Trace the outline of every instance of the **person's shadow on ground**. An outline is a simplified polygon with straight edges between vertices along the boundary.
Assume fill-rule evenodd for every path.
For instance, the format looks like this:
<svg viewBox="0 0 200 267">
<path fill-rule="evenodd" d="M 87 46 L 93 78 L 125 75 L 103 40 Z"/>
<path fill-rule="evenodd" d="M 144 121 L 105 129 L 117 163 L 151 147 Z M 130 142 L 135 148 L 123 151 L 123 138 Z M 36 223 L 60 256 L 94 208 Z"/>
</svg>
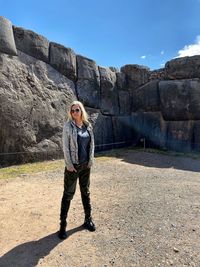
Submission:
<svg viewBox="0 0 200 267">
<path fill-rule="evenodd" d="M 25 243 L 19 245 L 9 251 L 0 258 L 0 267 L 31 267 L 36 266 L 39 260 L 44 257 L 48 255 L 53 248 L 57 246 L 60 242 L 62 242 L 63 241 L 58 238 L 58 232 L 51 234 L 40 239 L 36 241 L 32 241 Z M 84 229 L 82 226 L 78 226 L 80 227 L 77 227 L 67 231 L 68 235 L 68 237 L 76 232 L 80 231 Z"/>
</svg>

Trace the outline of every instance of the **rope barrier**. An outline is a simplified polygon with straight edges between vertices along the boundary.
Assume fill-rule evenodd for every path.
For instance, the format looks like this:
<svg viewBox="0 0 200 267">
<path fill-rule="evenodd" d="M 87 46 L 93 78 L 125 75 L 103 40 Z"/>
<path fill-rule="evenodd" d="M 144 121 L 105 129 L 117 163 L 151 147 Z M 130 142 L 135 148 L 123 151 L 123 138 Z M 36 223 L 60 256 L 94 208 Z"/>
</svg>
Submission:
<svg viewBox="0 0 200 267">
<path fill-rule="evenodd" d="M 170 145 L 175 145 L 179 146 L 184 144 L 188 146 L 189 145 L 195 149 L 195 147 L 200 147 L 200 143 L 196 143 L 190 142 L 186 140 L 174 140 L 172 141 L 166 140 L 164 143 L 162 139 L 161 140 L 157 139 L 158 140 L 150 140 L 144 137 L 139 139 L 138 143 L 144 143 L 146 148 L 147 148 L 148 143 L 153 143 L 156 145 L 161 147 L 164 146 L 167 148 Z M 8 155 L 27 154 L 45 154 L 49 153 L 62 152 L 62 150 L 60 149 L 58 150 L 54 150 L 36 151 L 22 151 L 4 152 L 0 153 L 0 156 L 4 155 Z M 112 146 L 125 144 L 129 144 L 133 143 L 133 140 L 125 140 L 127 141 L 116 142 L 99 144 L 95 145 L 95 148 Z"/>
<path fill-rule="evenodd" d="M 10 152 L 0 153 L 0 155 L 8 155 L 23 154 L 32 154 L 45 153 L 49 152 L 47 153 L 58 152 L 62 152 L 62 151 L 60 148 L 59 150 L 55 150 L 43 151 L 34 151 L 36 152 L 32 151 L 20 151 Z M 100 147 L 105 146 L 103 147 L 113 145 L 126 144 L 127 142 L 131 142 L 129 141 L 124 141 L 120 142 L 106 143 L 103 144 L 95 145 L 95 147 Z"/>
</svg>

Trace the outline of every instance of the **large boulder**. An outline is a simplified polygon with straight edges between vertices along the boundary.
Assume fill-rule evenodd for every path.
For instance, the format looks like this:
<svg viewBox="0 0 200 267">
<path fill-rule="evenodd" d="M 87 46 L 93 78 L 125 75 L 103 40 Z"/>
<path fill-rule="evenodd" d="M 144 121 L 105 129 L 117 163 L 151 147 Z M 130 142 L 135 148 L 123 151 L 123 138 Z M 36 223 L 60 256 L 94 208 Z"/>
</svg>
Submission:
<svg viewBox="0 0 200 267">
<path fill-rule="evenodd" d="M 35 58 L 43 61 L 47 63 L 49 62 L 49 41 L 44 37 L 32 31 L 24 29 L 25 28 L 17 27 L 13 26 L 14 34 L 15 41 L 17 49 Z"/>
<path fill-rule="evenodd" d="M 125 74 L 126 76 L 126 80 L 128 89 L 132 91 L 133 90 L 146 83 L 149 81 L 150 71 L 150 70 L 148 67 L 135 64 L 129 64 L 122 67 L 121 68 L 121 72 Z"/>
<path fill-rule="evenodd" d="M 194 123 L 193 132 L 192 147 L 193 150 L 200 152 L 200 121 L 195 121 Z"/>
<path fill-rule="evenodd" d="M 103 114 L 108 115 L 116 115 L 119 113 L 118 94 L 117 88 L 116 85 L 116 73 L 114 72 L 109 68 L 99 67 L 100 79 L 101 97 L 100 95 L 101 103 L 101 110 Z"/>
<path fill-rule="evenodd" d="M 149 77 L 150 69 L 144 66 L 139 65 L 135 64 L 131 64 L 121 67 L 121 72 L 125 74 L 125 87 L 129 93 L 129 95 L 126 93 L 119 93 L 127 100 L 125 100 L 127 103 L 127 109 L 125 112 L 130 109 L 132 112 L 134 93 L 134 91 L 141 86 L 145 84 L 149 81 Z M 120 107 L 122 107 L 122 103 L 120 103 Z M 126 98 L 129 97 L 129 100 Z"/>
<path fill-rule="evenodd" d="M 74 83 L 59 73 L 49 65 L 41 61 L 35 59 L 19 51 L 19 56 L 16 58 L 11 58 L 4 54 L 0 54 L 0 58 L 3 58 L 3 65 L 1 65 L 0 80 L 0 149 L 1 153 L 15 153 L 0 159 L 6 163 L 27 161 L 39 159 L 43 159 L 62 155 L 62 146 L 61 139 L 63 123 L 65 119 L 67 108 L 72 101 L 76 100 Z"/>
<path fill-rule="evenodd" d="M 14 39 L 13 31 L 11 22 L 5 18 L 1 16 L 0 17 L 0 52 L 15 56 L 17 55 L 17 52 Z"/>
<path fill-rule="evenodd" d="M 190 152 L 192 149 L 193 128 L 193 122 L 191 121 L 170 121 L 168 122 L 167 123 L 167 148 L 171 150 L 179 151 L 184 152 Z"/>
<path fill-rule="evenodd" d="M 95 151 L 108 150 L 112 148 L 113 148 L 113 131 L 112 120 L 111 116 L 106 116 L 102 115 L 100 110 L 87 107 L 86 109 L 90 117 L 90 120 L 93 126 L 94 131 L 95 145 Z"/>
<path fill-rule="evenodd" d="M 131 94 L 129 90 L 127 89 L 126 82 L 126 77 L 125 73 L 117 71 L 116 74 L 116 84 L 118 92 L 119 110 L 119 114 L 122 115 L 130 115 L 131 111 Z"/>
<path fill-rule="evenodd" d="M 67 78 L 71 80 L 76 81 L 77 77 L 76 72 L 76 56 L 73 50 L 69 48 L 67 48 L 59 44 L 51 42 L 50 44 L 49 51 L 49 62 L 51 66 L 52 66 L 62 74 L 66 76 Z"/>
<path fill-rule="evenodd" d="M 119 101 L 119 114 L 122 115 L 130 115 L 131 109 L 131 103 L 130 92 L 127 90 L 120 90 L 118 91 Z"/>
<path fill-rule="evenodd" d="M 119 73 L 119 69 L 116 67 L 111 66 L 108 68 L 112 71 L 117 73 L 118 71 Z"/>
<path fill-rule="evenodd" d="M 113 127 L 114 141 L 114 147 L 124 147 L 133 144 L 135 140 L 134 139 L 134 134 L 132 122 L 132 117 L 130 116 L 115 116 L 113 117 L 112 118 Z"/>
<path fill-rule="evenodd" d="M 162 69 L 158 69 L 156 70 L 150 71 L 150 80 L 166 80 L 166 72 L 165 68 L 160 68 Z"/>
<path fill-rule="evenodd" d="M 158 80 L 154 80 L 154 81 L 149 82 L 135 90 L 134 90 L 132 94 L 133 100 L 132 110 L 135 112 L 138 111 L 146 111 L 144 112 L 151 111 L 159 111 L 160 109 L 160 101 L 158 89 Z"/>
<path fill-rule="evenodd" d="M 165 120 L 200 120 L 200 79 L 195 79 L 191 80 L 185 80 L 163 81 L 159 81 L 159 92 L 160 96 L 161 108 L 162 113 Z"/>
<path fill-rule="evenodd" d="M 166 148 L 166 138 L 167 128 L 166 123 L 163 119 L 162 114 L 159 112 L 136 112 L 132 114 L 132 124 L 134 132 L 134 138 L 136 143 L 139 144 L 145 145 L 147 147 L 161 148 L 164 149 Z"/>
<path fill-rule="evenodd" d="M 97 64 L 92 60 L 82 56 L 78 55 L 77 56 L 77 71 L 78 79 L 76 85 L 78 99 L 86 105 L 91 107 L 94 108 L 100 108 L 100 76 Z"/>
<path fill-rule="evenodd" d="M 120 90 L 126 90 L 126 74 L 122 72 L 117 71 L 116 74 L 116 85 L 119 91 Z"/>
<path fill-rule="evenodd" d="M 167 80 L 168 79 L 174 79 L 172 80 L 181 79 L 200 78 L 200 56 L 198 55 L 194 55 L 196 56 L 186 57 L 176 58 L 167 62 L 165 65 L 165 70 Z"/>
</svg>

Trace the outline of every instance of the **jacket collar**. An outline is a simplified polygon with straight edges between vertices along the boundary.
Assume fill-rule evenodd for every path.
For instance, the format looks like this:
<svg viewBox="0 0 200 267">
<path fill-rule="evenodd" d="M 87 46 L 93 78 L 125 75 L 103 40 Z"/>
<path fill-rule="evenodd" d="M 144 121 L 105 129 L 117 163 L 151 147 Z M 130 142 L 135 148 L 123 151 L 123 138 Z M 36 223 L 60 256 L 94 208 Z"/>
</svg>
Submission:
<svg viewBox="0 0 200 267">
<path fill-rule="evenodd" d="M 75 127 L 76 126 L 75 121 L 76 120 L 71 120 L 70 122 L 73 127 Z M 84 122 L 84 126 L 85 124 L 87 128 L 90 127 L 89 123 L 88 122 Z"/>
</svg>

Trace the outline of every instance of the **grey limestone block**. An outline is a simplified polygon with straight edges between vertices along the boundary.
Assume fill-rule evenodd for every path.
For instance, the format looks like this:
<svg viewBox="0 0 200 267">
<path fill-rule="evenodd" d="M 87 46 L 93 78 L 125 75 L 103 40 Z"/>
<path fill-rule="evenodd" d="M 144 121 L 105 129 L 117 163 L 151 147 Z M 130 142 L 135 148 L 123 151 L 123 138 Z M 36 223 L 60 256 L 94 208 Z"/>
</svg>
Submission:
<svg viewBox="0 0 200 267">
<path fill-rule="evenodd" d="M 119 72 L 116 72 L 116 86 L 118 91 L 119 111 L 119 115 L 130 115 L 131 111 L 132 101 L 132 93 L 128 89 L 126 85 L 126 77 L 125 73 L 121 72 L 117 71 Z"/>
<path fill-rule="evenodd" d="M 130 92 L 127 90 L 118 90 L 119 102 L 119 114 L 122 115 L 127 115 L 131 114 L 131 108 L 132 100 L 131 102 Z"/>
<path fill-rule="evenodd" d="M 169 61 L 165 64 L 165 71 L 166 79 L 173 79 L 171 80 L 181 79 L 200 78 L 200 55 L 194 55 L 196 56 L 186 57 L 176 58 Z"/>
<path fill-rule="evenodd" d="M 158 80 L 153 80 L 155 81 L 151 81 L 140 87 L 132 92 L 132 101 L 133 99 L 132 105 L 132 109 L 134 112 L 139 111 L 146 111 L 144 112 L 151 111 L 159 111 L 160 109 L 160 101 L 158 89 Z"/>
<path fill-rule="evenodd" d="M 167 142 L 167 148 L 170 150 L 178 151 L 183 152 L 189 152 L 192 150 L 193 134 L 193 121 L 188 121 L 190 120 L 186 121 L 168 121 L 167 124 L 167 139 L 166 144 Z"/>
<path fill-rule="evenodd" d="M 116 72 L 116 82 L 118 89 L 122 90 L 126 90 L 127 89 L 126 86 L 126 77 L 125 73 L 121 72 Z"/>
<path fill-rule="evenodd" d="M 108 150 L 114 147 L 113 141 L 114 143 L 113 134 L 113 130 L 112 117 L 110 116 L 104 116 L 99 109 L 95 109 L 87 107 L 86 108 L 86 109 L 90 117 L 90 120 L 93 126 L 94 131 L 95 145 L 95 151 Z"/>
<path fill-rule="evenodd" d="M 127 86 L 129 90 L 133 90 L 146 83 L 149 81 L 150 74 L 150 70 L 148 67 L 135 64 L 129 64 L 122 67 L 121 68 L 121 72 L 123 72 L 126 76 L 126 78 Z"/>
<path fill-rule="evenodd" d="M 13 33 L 12 24 L 9 20 L 1 16 L 0 17 L 0 51 L 1 53 L 5 53 L 9 55 L 16 56 L 17 54 L 17 52 L 14 37 Z"/>
<path fill-rule="evenodd" d="M 183 120 L 200 120 L 200 79 L 188 79 L 187 80 L 159 81 L 159 90 L 161 109 L 163 116 L 165 120 L 176 120 L 174 121 Z"/>
<path fill-rule="evenodd" d="M 119 112 L 118 92 L 116 85 L 116 73 L 110 70 L 110 68 L 100 67 L 99 66 L 100 78 L 100 85 L 101 91 L 100 89 L 101 95 L 100 94 L 101 104 L 101 110 L 103 114 L 108 115 L 117 115 Z"/>
<path fill-rule="evenodd" d="M 166 70 L 165 68 L 161 68 L 159 69 L 150 71 L 150 80 L 164 80 L 168 79 L 166 77 Z"/>
<path fill-rule="evenodd" d="M 14 36 L 17 49 L 35 58 L 45 62 L 48 63 L 49 61 L 49 41 L 44 37 L 32 31 L 24 29 L 25 28 L 17 27 L 13 26 Z"/>
<path fill-rule="evenodd" d="M 193 132 L 192 148 L 194 150 L 200 152 L 200 120 L 196 120 L 198 121 L 194 121 Z"/>
<path fill-rule="evenodd" d="M 166 122 L 163 118 L 161 112 L 136 112 L 132 113 L 132 124 L 134 132 L 133 137 L 134 135 L 135 142 L 140 143 L 145 137 L 146 146 L 148 147 L 161 148 L 166 148 L 166 144 L 167 126 Z"/>
<path fill-rule="evenodd" d="M 132 122 L 132 117 L 130 116 L 113 116 L 112 119 L 113 126 L 114 142 L 114 146 L 115 148 L 122 147 L 133 144 L 135 140 L 134 139 L 134 134 Z"/>
<path fill-rule="evenodd" d="M 79 55 L 77 55 L 78 74 L 78 79 L 86 79 L 90 80 L 95 81 L 99 84 L 100 84 L 100 76 L 99 72 L 98 67 L 95 61 L 86 57 Z"/>
<path fill-rule="evenodd" d="M 0 149 L 1 153 L 11 152 L 15 152 L 19 151 L 24 153 L 11 155 L 8 159 L 5 158 L 6 164 L 11 163 L 27 162 L 33 160 L 47 158 L 60 155 L 62 157 L 62 132 L 63 124 L 67 114 L 67 110 L 72 101 L 76 99 L 75 87 L 73 82 L 63 75 L 62 75 L 52 67 L 44 62 L 36 59 L 18 50 L 18 57 L 11 58 L 4 54 L 0 54 L 0 58 L 3 58 L 3 65 L 0 74 Z"/>
<path fill-rule="evenodd" d="M 76 68 L 76 55 L 72 49 L 71 48 L 67 48 L 61 45 L 56 43 L 50 42 L 49 50 L 50 48 L 49 55 L 49 62 L 51 66 L 52 66 L 62 74 L 64 75 L 71 80 L 76 81 L 77 77 Z"/>
<path fill-rule="evenodd" d="M 109 69 L 114 72 L 119 72 L 119 69 L 113 66 L 110 66 Z"/>
<path fill-rule="evenodd" d="M 77 96 L 79 100 L 83 102 L 84 104 L 93 108 L 100 108 L 100 76 L 99 72 L 98 67 L 95 61 L 79 55 L 77 55 L 77 69 L 78 79 L 76 83 Z"/>
</svg>

